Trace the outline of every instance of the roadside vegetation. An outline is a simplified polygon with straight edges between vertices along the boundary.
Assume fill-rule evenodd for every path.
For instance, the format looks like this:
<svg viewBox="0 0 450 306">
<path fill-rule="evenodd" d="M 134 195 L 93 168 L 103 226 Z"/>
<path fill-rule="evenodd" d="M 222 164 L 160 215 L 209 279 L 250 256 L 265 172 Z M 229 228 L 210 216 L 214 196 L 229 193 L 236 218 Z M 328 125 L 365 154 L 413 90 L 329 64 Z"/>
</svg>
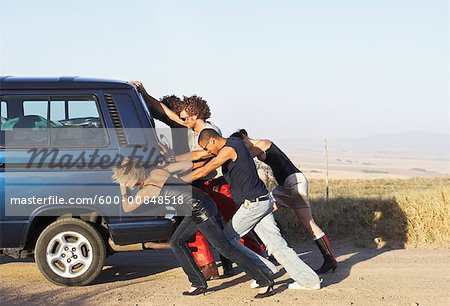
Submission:
<svg viewBox="0 0 450 306">
<path fill-rule="evenodd" d="M 329 197 L 327 201 L 325 194 L 325 180 L 309 180 L 309 188 L 311 204 L 316 222 L 324 229 L 332 240 L 344 242 L 349 241 L 365 246 L 372 246 L 381 247 L 388 245 L 395 247 L 448 247 L 450 243 L 450 178 L 429 178 L 387 179 L 367 180 L 355 179 L 329 180 Z M 291 241 L 296 242 L 310 239 L 305 231 L 298 225 L 294 213 L 288 209 L 281 209 L 274 214 Z M 263 179 L 271 189 L 277 185 L 272 176 L 264 167 L 260 173 Z"/>
</svg>

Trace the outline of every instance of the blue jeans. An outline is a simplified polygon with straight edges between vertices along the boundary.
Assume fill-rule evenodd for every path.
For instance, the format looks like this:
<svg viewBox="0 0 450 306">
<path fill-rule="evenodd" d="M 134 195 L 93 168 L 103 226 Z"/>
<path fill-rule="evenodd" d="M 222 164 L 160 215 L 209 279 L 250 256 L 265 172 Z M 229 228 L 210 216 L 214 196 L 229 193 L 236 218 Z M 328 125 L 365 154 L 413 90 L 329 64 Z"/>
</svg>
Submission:
<svg viewBox="0 0 450 306">
<path fill-rule="evenodd" d="M 292 279 L 302 286 L 307 287 L 311 287 L 320 283 L 320 279 L 316 273 L 298 257 L 297 253 L 290 247 L 282 236 L 273 216 L 272 212 L 273 204 L 272 200 L 257 202 L 244 202 L 240 207 L 229 223 L 225 227 L 225 234 L 232 243 L 237 246 L 239 238 L 247 233 L 254 227 L 254 230 L 267 248 L 269 254 L 272 254 L 275 258 L 285 269 Z M 261 257 L 247 248 L 238 248 L 243 251 L 248 257 L 252 258 L 266 274 L 268 270 L 276 273 L 276 267 L 269 261 Z"/>
<path fill-rule="evenodd" d="M 200 231 L 211 245 L 223 256 L 233 261 L 247 273 L 250 277 L 254 278 L 261 287 L 268 286 L 271 281 L 251 259 L 247 257 L 233 246 L 227 239 L 224 234 L 221 220 L 217 217 L 211 217 L 200 223 L 194 223 L 191 216 L 186 216 L 176 230 L 170 242 L 174 253 L 187 276 L 193 287 L 202 288 L 207 288 L 207 284 L 200 270 L 197 265 L 189 248 L 187 242 L 197 231 Z"/>
</svg>

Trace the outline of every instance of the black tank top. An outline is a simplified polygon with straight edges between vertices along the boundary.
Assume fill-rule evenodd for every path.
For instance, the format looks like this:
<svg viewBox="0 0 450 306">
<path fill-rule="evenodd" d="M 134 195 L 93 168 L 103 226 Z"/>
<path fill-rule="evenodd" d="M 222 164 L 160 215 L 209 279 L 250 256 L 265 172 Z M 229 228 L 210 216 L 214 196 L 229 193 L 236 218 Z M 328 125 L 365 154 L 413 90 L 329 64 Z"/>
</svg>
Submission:
<svg viewBox="0 0 450 306">
<path fill-rule="evenodd" d="M 266 150 L 266 157 L 263 162 L 270 166 L 273 172 L 275 178 L 279 185 L 284 185 L 286 178 L 290 175 L 294 173 L 299 173 L 301 172 L 283 152 L 273 143 L 272 143 L 270 147 Z"/>
<path fill-rule="evenodd" d="M 225 145 L 231 147 L 236 151 L 237 155 L 236 161 L 229 160 L 222 165 L 222 172 L 225 179 L 230 186 L 230 190 L 234 201 L 239 205 L 243 203 L 246 199 L 252 201 L 261 196 L 267 195 L 268 191 L 266 187 L 259 177 L 257 171 L 255 164 L 248 149 L 240 139 L 235 137 L 229 137 Z"/>
</svg>

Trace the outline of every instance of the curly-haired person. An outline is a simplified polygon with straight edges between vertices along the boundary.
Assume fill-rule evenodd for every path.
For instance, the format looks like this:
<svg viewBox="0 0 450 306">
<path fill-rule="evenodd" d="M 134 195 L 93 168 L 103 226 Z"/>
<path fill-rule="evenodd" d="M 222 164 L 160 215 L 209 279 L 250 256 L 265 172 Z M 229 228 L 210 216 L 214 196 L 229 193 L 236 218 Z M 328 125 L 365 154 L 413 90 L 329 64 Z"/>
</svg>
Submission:
<svg viewBox="0 0 450 306">
<path fill-rule="evenodd" d="M 183 101 L 183 105 L 184 109 L 180 112 L 180 118 L 185 121 L 185 125 L 189 128 L 188 141 L 191 150 L 191 154 L 187 159 L 198 160 L 213 157 L 199 145 L 198 138 L 201 131 L 206 128 L 215 130 L 221 136 L 221 132 L 219 128 L 207 120 L 212 115 L 209 107 L 207 101 L 196 95 L 188 97 L 184 96 Z M 208 193 L 213 199 L 226 222 L 228 222 L 237 211 L 238 207 L 232 198 L 229 185 L 225 180 L 220 171 L 213 171 L 205 177 L 194 182 L 195 186 Z M 259 255 L 264 255 L 265 249 L 258 241 L 253 233 L 249 233 L 239 240 L 240 242 Z M 225 276 L 233 275 L 232 263 L 224 259 L 222 262 Z M 184 160 L 187 156 L 177 156 L 177 160 Z"/>
<path fill-rule="evenodd" d="M 176 155 L 184 154 L 188 157 L 185 160 L 191 159 L 190 147 L 188 145 L 188 133 L 190 130 L 186 128 L 185 123 L 179 116 L 182 109 L 184 109 L 184 102 L 174 95 L 165 96 L 159 101 L 152 97 L 146 90 L 142 82 L 136 80 L 130 81 L 135 85 L 137 90 L 141 93 L 153 117 L 169 126 L 171 130 L 173 142 L 173 148 Z M 202 271 L 206 279 L 214 278 L 218 278 L 219 274 L 213 255 L 205 238 L 199 231 L 192 238 L 189 244 L 196 262 Z"/>
</svg>

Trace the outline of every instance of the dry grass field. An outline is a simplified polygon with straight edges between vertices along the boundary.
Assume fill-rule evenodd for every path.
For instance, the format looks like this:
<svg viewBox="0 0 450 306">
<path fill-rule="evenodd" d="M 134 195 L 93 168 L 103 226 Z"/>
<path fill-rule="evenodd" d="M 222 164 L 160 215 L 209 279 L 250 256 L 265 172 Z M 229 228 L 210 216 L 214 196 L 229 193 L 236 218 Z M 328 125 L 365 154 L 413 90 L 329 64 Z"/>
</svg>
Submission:
<svg viewBox="0 0 450 306">
<path fill-rule="evenodd" d="M 339 266 L 335 273 L 323 275 L 322 289 L 317 291 L 299 291 L 287 289 L 287 284 L 291 281 L 280 265 L 275 287 L 276 294 L 262 301 L 253 300 L 255 291 L 249 287 L 250 278 L 241 273 L 229 279 L 222 279 L 209 282 L 209 291 L 206 295 L 197 297 L 186 297 L 180 294 L 190 286 L 171 250 L 152 250 L 117 254 L 109 257 L 102 273 L 93 285 L 82 287 L 59 287 L 47 282 L 31 259 L 23 260 L 0 258 L 0 291 L 2 295 L 1 305 L 36 305 L 65 304 L 69 301 L 78 305 L 220 305 L 228 304 L 243 305 L 351 305 L 448 305 L 450 279 L 448 275 L 449 258 L 447 249 L 450 241 L 450 178 L 372 179 L 336 179 L 332 178 L 329 187 L 330 194 L 328 202 L 325 198 L 325 179 L 309 179 L 310 193 L 313 211 L 317 221 L 326 231 L 331 241 Z M 320 266 L 322 259 L 317 248 L 297 224 L 292 211 L 283 208 L 274 213 L 303 261 L 312 267 Z M 262 172 L 262 176 L 271 189 L 276 184 L 270 174 Z"/>
<path fill-rule="evenodd" d="M 367 180 L 359 179 L 347 180 L 349 179 L 330 180 L 329 187 L 329 200 L 325 199 L 325 180 L 309 179 L 309 190 L 313 211 L 316 221 L 334 240 L 358 242 L 365 246 L 374 245 L 379 248 L 387 244 L 400 247 L 409 246 L 424 246 L 441 247 L 450 245 L 450 178 L 421 178 L 399 179 L 384 178 Z M 307 235 L 298 225 L 293 213 L 287 209 L 282 209 L 275 213 L 277 218 L 287 233 L 289 238 L 293 240 L 306 239 Z M 269 179 L 269 185 L 274 186 L 274 181 Z"/>
<path fill-rule="evenodd" d="M 324 152 L 303 150 L 294 152 L 287 152 L 290 158 L 308 178 L 311 203 L 316 222 L 327 232 L 332 239 L 341 242 L 350 241 L 362 246 L 374 246 L 378 248 L 388 245 L 402 248 L 406 246 L 421 246 L 441 247 L 450 245 L 450 160 L 442 158 L 396 156 L 377 153 L 367 154 L 344 152 L 330 152 L 328 156 L 329 182 L 329 197 L 326 201 L 325 183 L 326 171 Z M 308 240 L 308 236 L 298 224 L 293 213 L 285 208 L 274 213 L 290 239 L 294 242 Z M 269 168 L 261 163 L 257 162 L 261 177 L 270 189 L 277 185 Z"/>
</svg>

